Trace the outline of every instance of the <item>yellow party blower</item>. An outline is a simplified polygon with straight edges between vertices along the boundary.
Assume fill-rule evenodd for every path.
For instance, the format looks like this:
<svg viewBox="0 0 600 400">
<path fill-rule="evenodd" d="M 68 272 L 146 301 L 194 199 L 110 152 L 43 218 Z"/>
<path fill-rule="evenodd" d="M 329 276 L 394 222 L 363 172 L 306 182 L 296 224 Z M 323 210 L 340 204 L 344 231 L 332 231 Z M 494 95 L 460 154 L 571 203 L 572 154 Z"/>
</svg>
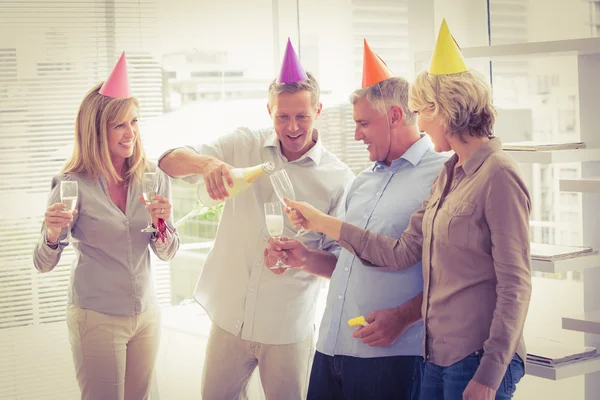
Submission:
<svg viewBox="0 0 600 400">
<path fill-rule="evenodd" d="M 348 325 L 351 326 L 360 326 L 358 325 L 367 326 L 368 324 L 369 323 L 365 320 L 364 316 L 360 316 L 358 317 L 353 318 L 349 320 L 348 321 Z"/>
</svg>

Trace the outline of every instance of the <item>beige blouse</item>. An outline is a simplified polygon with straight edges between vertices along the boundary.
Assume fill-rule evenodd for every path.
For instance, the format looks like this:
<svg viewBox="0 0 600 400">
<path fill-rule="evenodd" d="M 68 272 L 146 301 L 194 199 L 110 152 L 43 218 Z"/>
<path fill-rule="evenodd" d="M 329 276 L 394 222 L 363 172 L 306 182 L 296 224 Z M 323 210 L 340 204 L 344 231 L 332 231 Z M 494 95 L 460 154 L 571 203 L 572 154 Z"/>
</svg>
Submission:
<svg viewBox="0 0 600 400">
<path fill-rule="evenodd" d="M 500 139 L 494 138 L 481 146 L 462 166 L 455 166 L 458 159 L 456 155 L 449 159 L 432 187 L 431 195 L 411 217 L 409 225 L 400 239 L 394 239 L 343 223 L 339 244 L 363 259 L 365 264 L 393 270 L 405 269 L 422 259 L 424 279 L 424 297 L 422 313 L 426 325 L 425 354 L 427 360 L 441 366 L 449 366 L 478 350 L 485 350 L 481 363 L 474 377 L 475 382 L 497 389 L 515 352 L 525 361 L 526 353 L 523 337 L 523 329 L 531 294 L 531 273 L 529 243 L 530 196 L 515 161 L 502 150 Z"/>
</svg>

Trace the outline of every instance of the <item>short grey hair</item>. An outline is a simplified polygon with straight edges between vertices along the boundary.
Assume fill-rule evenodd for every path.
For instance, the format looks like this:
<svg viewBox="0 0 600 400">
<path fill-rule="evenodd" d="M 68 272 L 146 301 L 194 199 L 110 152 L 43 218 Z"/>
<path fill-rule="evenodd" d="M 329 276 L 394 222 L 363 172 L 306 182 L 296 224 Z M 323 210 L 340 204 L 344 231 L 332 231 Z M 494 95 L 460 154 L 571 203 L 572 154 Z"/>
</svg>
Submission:
<svg viewBox="0 0 600 400">
<path fill-rule="evenodd" d="M 305 90 L 311 92 L 312 105 L 316 108 L 320 102 L 320 87 L 315 77 L 311 73 L 307 73 L 308 80 L 292 83 L 279 83 L 276 79 L 272 81 L 268 88 L 269 104 L 271 104 L 273 98 L 285 92 L 291 93 L 293 94 Z"/>
<path fill-rule="evenodd" d="M 383 114 L 390 107 L 397 106 L 401 107 L 404 112 L 404 126 L 413 126 L 416 122 L 416 115 L 408 108 L 408 100 L 409 84 L 406 79 L 399 77 L 392 77 L 381 82 L 364 88 L 355 90 L 350 96 L 350 101 L 354 106 L 360 99 L 364 98 L 377 110 Z"/>
</svg>

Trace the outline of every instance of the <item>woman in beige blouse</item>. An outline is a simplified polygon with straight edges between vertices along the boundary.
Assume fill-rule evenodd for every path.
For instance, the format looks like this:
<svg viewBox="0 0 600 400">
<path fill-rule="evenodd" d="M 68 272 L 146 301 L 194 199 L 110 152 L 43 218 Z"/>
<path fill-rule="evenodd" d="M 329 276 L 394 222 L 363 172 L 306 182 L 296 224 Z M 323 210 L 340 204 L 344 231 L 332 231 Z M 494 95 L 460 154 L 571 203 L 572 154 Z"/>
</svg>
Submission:
<svg viewBox="0 0 600 400">
<path fill-rule="evenodd" d="M 150 395 L 150 386 L 160 342 L 160 311 L 153 279 L 151 252 L 164 261 L 172 260 L 179 247 L 179 238 L 172 223 L 171 187 L 168 176 L 147 160 L 143 149 L 139 121 L 140 103 L 129 91 L 124 53 L 105 83 L 95 85 L 85 96 L 78 109 L 74 129 L 74 149 L 71 157 L 60 173 L 53 178 L 43 225 L 33 253 L 34 266 L 42 273 L 50 272 L 58 265 L 66 247 L 70 245 L 74 250 L 69 283 L 66 319 L 75 372 L 83 400 L 147 400 Z M 77 182 L 76 203 L 72 211 L 67 210 L 61 195 L 62 182 Z M 143 177 L 145 172 L 156 172 L 157 183 L 149 204 L 144 201 Z M 157 230 L 154 234 L 145 230 L 150 218 Z M 68 230 L 73 240 L 66 240 Z"/>
<path fill-rule="evenodd" d="M 306 203 L 288 201 L 288 206 L 295 208 L 298 213 L 288 213 L 294 225 L 321 232 L 339 241 L 341 245 L 361 258 L 365 266 L 397 270 L 405 269 L 422 259 L 424 279 L 424 295 L 422 314 L 426 324 L 424 350 L 426 361 L 421 393 L 422 400 L 451 399 L 510 399 L 515 392 L 516 384 L 524 374 L 525 347 L 522 334 L 531 294 L 531 279 L 529 249 L 529 229 L 530 198 L 515 161 L 502 150 L 500 139 L 491 136 L 496 114 L 491 102 L 491 89 L 482 75 L 472 70 L 438 76 L 425 71 L 419 75 L 410 90 L 408 106 L 418 114 L 419 129 L 430 135 L 437 152 L 454 151 L 432 187 L 431 195 L 411 217 L 409 226 L 399 240 L 361 229 L 321 213 Z"/>
</svg>

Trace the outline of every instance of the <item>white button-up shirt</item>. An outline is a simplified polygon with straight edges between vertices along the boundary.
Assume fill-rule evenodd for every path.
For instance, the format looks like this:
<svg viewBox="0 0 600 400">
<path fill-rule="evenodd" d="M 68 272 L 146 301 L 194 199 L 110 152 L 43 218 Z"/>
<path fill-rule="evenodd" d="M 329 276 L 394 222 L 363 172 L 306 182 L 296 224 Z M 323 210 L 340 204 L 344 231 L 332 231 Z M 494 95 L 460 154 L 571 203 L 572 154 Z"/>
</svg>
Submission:
<svg viewBox="0 0 600 400">
<path fill-rule="evenodd" d="M 268 176 L 264 175 L 253 182 L 247 190 L 226 202 L 213 248 L 209 254 L 193 296 L 207 311 L 213 322 L 223 329 L 243 339 L 266 344 L 286 344 L 299 342 L 313 331 L 316 305 L 321 279 L 299 269 L 289 269 L 281 275 L 274 274 L 264 266 L 263 252 L 269 235 L 265 223 L 264 203 L 278 201 Z M 253 130 L 241 128 L 233 133 L 219 138 L 212 144 L 189 148 L 199 154 L 215 157 L 237 168 L 254 166 L 267 161 L 273 162 L 276 170 L 286 169 L 295 191 L 296 200 L 307 201 L 323 212 L 334 215 L 343 204 L 344 193 L 354 177 L 350 169 L 333 154 L 322 146 L 317 130 L 312 134 L 317 143 L 300 159 L 289 162 L 281 152 L 280 143 L 273 129 Z M 311 248 L 320 248 L 339 254 L 339 248 L 335 242 L 320 233 L 310 232 L 298 238 Z M 295 233 L 288 219 L 284 218 L 285 224 L 283 236 L 292 237 Z M 189 183 L 198 183 L 203 177 L 197 175 L 186 178 Z"/>
</svg>

